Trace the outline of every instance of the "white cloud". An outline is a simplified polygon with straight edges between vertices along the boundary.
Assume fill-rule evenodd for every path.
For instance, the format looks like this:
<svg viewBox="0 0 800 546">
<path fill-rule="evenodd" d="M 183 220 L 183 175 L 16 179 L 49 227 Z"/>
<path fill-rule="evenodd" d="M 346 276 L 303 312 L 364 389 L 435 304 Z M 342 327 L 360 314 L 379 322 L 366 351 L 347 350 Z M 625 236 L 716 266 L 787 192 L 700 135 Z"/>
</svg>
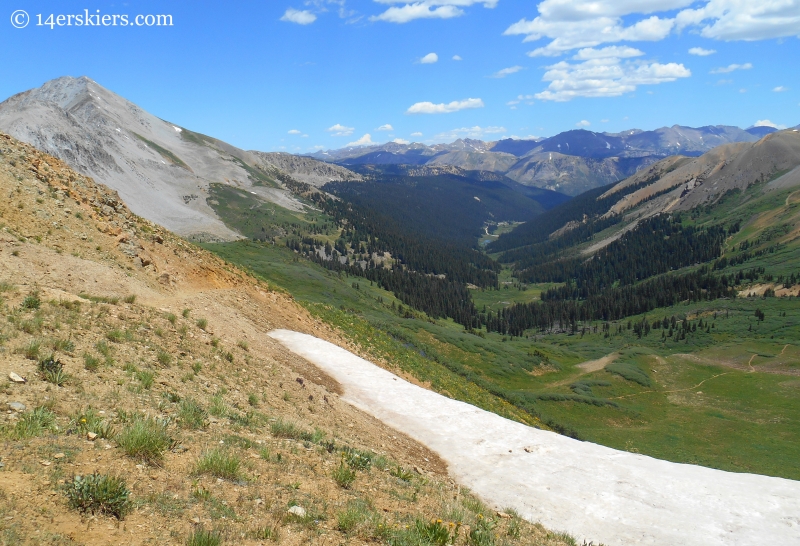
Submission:
<svg viewBox="0 0 800 546">
<path fill-rule="evenodd" d="M 369 133 L 362 136 L 362 137 L 355 141 L 347 144 L 348 147 L 353 146 L 363 146 L 370 145 L 374 144 Z"/>
<path fill-rule="evenodd" d="M 716 50 L 710 49 L 705 49 L 701 47 L 693 47 L 688 50 L 688 54 L 699 56 L 708 56 L 716 53 Z"/>
<path fill-rule="evenodd" d="M 438 55 L 435 53 L 429 53 L 421 58 L 419 61 L 422 64 L 432 64 L 437 62 L 438 60 Z"/>
<path fill-rule="evenodd" d="M 765 120 L 760 120 L 756 121 L 753 125 L 754 127 L 758 127 L 762 126 L 771 127 L 777 129 L 784 129 L 787 127 L 784 125 L 779 125 L 775 123 L 774 123 L 768 119 L 763 119 Z"/>
<path fill-rule="evenodd" d="M 317 16 L 308 10 L 297 10 L 292 8 L 288 8 L 280 19 L 282 21 L 296 23 L 302 25 L 307 25 L 313 23 L 317 18 Z"/>
<path fill-rule="evenodd" d="M 580 122 L 576 123 L 576 126 L 579 127 L 587 127 L 591 125 L 591 124 L 589 121 L 585 120 L 581 120 Z"/>
<path fill-rule="evenodd" d="M 392 125 L 390 124 L 384 124 L 377 128 L 376 131 L 393 131 L 394 129 Z"/>
<path fill-rule="evenodd" d="M 494 78 L 502 78 L 520 71 L 524 69 L 524 67 L 517 65 L 511 67 L 502 69 L 497 72 L 490 77 Z"/>
<path fill-rule="evenodd" d="M 491 126 L 485 127 L 476 126 L 472 127 L 465 127 L 454 129 L 437 134 L 434 138 L 434 140 L 454 140 L 460 138 L 483 139 L 488 135 L 496 135 L 508 132 L 506 128 L 498 126 Z"/>
<path fill-rule="evenodd" d="M 579 97 L 612 97 L 635 91 L 638 85 L 652 85 L 674 81 L 679 78 L 689 77 L 692 72 L 681 64 L 673 63 L 662 64 L 632 61 L 624 62 L 615 58 L 596 59 L 574 64 L 564 61 L 548 66 L 542 81 L 550 82 L 546 90 L 535 95 L 537 99 L 563 102 Z"/>
<path fill-rule="evenodd" d="M 293 135 L 301 134 L 301 131 L 294 129 L 288 131 L 288 134 Z"/>
<path fill-rule="evenodd" d="M 484 107 L 483 101 L 479 98 L 469 98 L 461 101 L 453 101 L 449 103 L 443 103 L 435 104 L 431 102 L 418 102 L 409 107 L 406 114 L 430 114 L 451 113 L 466 109 L 480 108 Z"/>
<path fill-rule="evenodd" d="M 712 74 L 720 74 L 729 73 L 738 70 L 747 70 L 752 69 L 753 65 L 751 63 L 737 64 L 729 64 L 727 67 L 721 67 L 714 69 L 709 72 Z"/>
<path fill-rule="evenodd" d="M 788 88 L 784 86 L 778 86 L 774 88 L 773 87 L 773 92 L 783 92 L 788 91 Z"/>
<path fill-rule="evenodd" d="M 611 120 L 607 119 L 601 119 L 601 123 L 607 123 Z"/>
<path fill-rule="evenodd" d="M 758 1 L 740 0 L 711 0 L 696 9 L 685 9 L 676 16 L 677 26 L 679 30 L 688 26 L 700 26 L 700 36 L 726 41 L 737 40 L 749 41 L 793 36 L 800 36 L 800 0 L 762 0 Z"/>
<path fill-rule="evenodd" d="M 415 137 L 419 137 L 423 136 L 423 133 L 419 132 L 414 132 L 413 134 L 412 132 L 410 136 Z"/>
<path fill-rule="evenodd" d="M 302 134 L 301 137 L 304 138 L 308 138 L 309 135 L 307 134 Z"/>
<path fill-rule="evenodd" d="M 494 8 L 498 0 L 420 0 L 412 3 L 405 0 L 374 0 L 382 4 L 404 4 L 400 7 L 392 6 L 379 15 L 370 17 L 370 21 L 382 21 L 402 24 L 418 19 L 447 19 L 461 16 L 465 14 L 463 7 L 468 7 L 475 4 L 482 4 L 486 8 Z"/>
<path fill-rule="evenodd" d="M 395 138 L 392 142 L 398 144 L 405 145 L 410 143 L 410 141 L 399 138 Z"/>
<path fill-rule="evenodd" d="M 506 105 L 511 106 L 515 106 L 519 104 L 524 101 L 528 105 L 534 104 L 534 95 L 518 95 L 516 99 L 511 101 L 507 101 Z"/>
<path fill-rule="evenodd" d="M 790 36 L 800 36 L 800 0 L 761 0 L 757 2 L 749 0 L 542 0 L 537 7 L 538 14 L 532 19 L 524 18 L 506 28 L 505 35 L 523 35 L 525 42 L 548 41 L 528 54 L 532 56 L 558 56 L 571 50 L 624 41 L 659 41 L 674 33 L 689 28 L 707 38 L 722 40 L 757 40 Z M 692 55 L 707 55 L 710 49 L 692 48 Z"/>
<path fill-rule="evenodd" d="M 351 135 L 354 131 L 354 127 L 347 127 L 337 123 L 327 129 L 327 131 L 333 133 L 333 136 L 347 136 Z"/>
<path fill-rule="evenodd" d="M 460 61 L 464 59 L 458 55 L 454 55 L 452 58 L 452 60 L 456 61 Z"/>
<path fill-rule="evenodd" d="M 579 50 L 577 54 L 573 56 L 573 59 L 580 60 L 586 60 L 606 58 L 629 58 L 643 56 L 644 52 L 632 47 L 624 46 L 610 46 L 599 49 L 587 48 Z"/>
</svg>

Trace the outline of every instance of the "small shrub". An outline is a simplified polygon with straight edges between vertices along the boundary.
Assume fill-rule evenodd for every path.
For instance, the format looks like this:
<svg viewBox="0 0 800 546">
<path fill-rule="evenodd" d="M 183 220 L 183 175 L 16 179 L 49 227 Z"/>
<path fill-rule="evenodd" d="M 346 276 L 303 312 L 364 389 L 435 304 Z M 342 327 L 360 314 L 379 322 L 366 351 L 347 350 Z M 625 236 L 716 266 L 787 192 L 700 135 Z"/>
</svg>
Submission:
<svg viewBox="0 0 800 546">
<path fill-rule="evenodd" d="M 106 339 L 114 343 L 120 343 L 124 338 L 123 332 L 118 329 L 114 329 L 106 333 Z"/>
<path fill-rule="evenodd" d="M 44 407 L 38 407 L 29 412 L 23 413 L 15 425 L 12 431 L 12 436 L 18 439 L 24 439 L 42 435 L 46 432 L 55 430 L 55 413 Z"/>
<path fill-rule="evenodd" d="M 68 498 L 70 507 L 84 513 L 94 514 L 98 513 L 113 516 L 121 520 L 131 509 L 130 493 L 124 479 L 120 477 L 104 475 L 95 473 L 84 476 L 75 476 L 73 480 L 66 485 L 66 494 Z"/>
<path fill-rule="evenodd" d="M 212 338 L 211 343 L 212 347 L 217 348 L 219 347 L 220 339 L 218 338 Z"/>
<path fill-rule="evenodd" d="M 193 363 L 191 367 L 194 373 L 197 374 L 201 371 L 203 367 L 201 362 L 197 361 Z"/>
<path fill-rule="evenodd" d="M 348 503 L 345 509 L 337 513 L 337 528 L 342 532 L 348 535 L 360 535 L 369 538 L 373 535 L 373 529 L 379 525 L 380 519 L 368 503 L 360 500 L 356 500 Z"/>
<path fill-rule="evenodd" d="M 225 403 L 221 395 L 214 395 L 211 399 L 211 405 L 209 408 L 209 413 L 214 416 L 222 418 L 227 416 L 229 409 Z"/>
<path fill-rule="evenodd" d="M 163 350 L 159 350 L 157 354 L 157 359 L 158 363 L 165 367 L 169 366 L 172 362 L 172 356 L 167 352 Z"/>
<path fill-rule="evenodd" d="M 249 349 L 249 343 L 244 340 L 240 340 L 237 342 L 237 346 L 243 350 L 246 351 L 250 350 Z"/>
<path fill-rule="evenodd" d="M 467 538 L 467 543 L 471 546 L 495 546 L 495 541 L 494 528 L 496 527 L 496 523 L 493 519 L 485 518 L 482 514 L 478 514 L 476 525 L 473 526 L 470 531 Z"/>
<path fill-rule="evenodd" d="M 241 477 L 241 470 L 240 472 L 241 461 L 239 457 L 222 449 L 213 449 L 202 454 L 196 465 L 195 474 L 208 474 L 218 478 L 226 479 L 232 481 L 238 481 Z"/>
<path fill-rule="evenodd" d="M 160 462 L 164 451 L 170 448 L 175 443 L 168 433 L 166 423 L 156 419 L 139 417 L 133 420 L 132 424 L 121 432 L 116 439 L 119 446 L 129 457 L 151 464 Z"/>
<path fill-rule="evenodd" d="M 182 400 L 179 394 L 172 391 L 167 391 L 169 392 L 163 392 L 162 395 L 166 400 L 172 403 L 178 403 Z"/>
<path fill-rule="evenodd" d="M 230 363 L 233 363 L 234 359 L 234 355 L 230 352 L 225 352 L 223 355 L 224 359 Z"/>
<path fill-rule="evenodd" d="M 41 301 L 38 296 L 39 295 L 35 293 L 29 295 L 25 297 L 21 305 L 22 309 L 38 310 L 41 305 Z"/>
<path fill-rule="evenodd" d="M 154 380 L 155 374 L 151 371 L 143 370 L 136 373 L 136 377 L 140 382 L 143 389 L 148 390 L 152 387 Z"/>
<path fill-rule="evenodd" d="M 446 525 L 440 520 L 434 520 L 430 522 L 425 522 L 418 519 L 415 523 L 416 530 L 423 544 L 428 544 L 438 546 L 445 546 L 455 541 L 455 537 L 451 537 L 450 531 Z"/>
<path fill-rule="evenodd" d="M 53 341 L 51 346 L 54 351 L 59 351 L 69 353 L 75 350 L 75 344 L 71 340 L 57 339 Z"/>
<path fill-rule="evenodd" d="M 98 437 L 105 439 L 110 439 L 114 437 L 115 433 L 114 429 L 111 423 L 107 421 L 91 407 L 75 415 L 72 419 L 70 426 L 74 428 L 81 433 L 85 434 L 91 432 L 98 435 Z"/>
<path fill-rule="evenodd" d="M 128 304 L 132 304 L 135 303 L 137 296 L 132 294 L 130 295 L 128 295 L 123 299 L 124 303 Z"/>
<path fill-rule="evenodd" d="M 336 469 L 333 470 L 332 477 L 337 484 L 344 489 L 349 489 L 355 480 L 356 476 L 356 472 L 347 465 L 343 460 Z"/>
<path fill-rule="evenodd" d="M 111 348 L 105 340 L 101 340 L 95 344 L 95 347 L 104 357 L 109 358 L 111 355 Z"/>
<path fill-rule="evenodd" d="M 177 318 L 176 315 L 172 314 L 173 313 L 169 313 L 166 315 L 166 319 L 174 326 L 176 322 Z"/>
<path fill-rule="evenodd" d="M 637 383 L 645 387 L 651 387 L 651 380 L 648 374 L 634 364 L 623 362 L 615 362 L 606 366 L 605 370 L 609 373 L 618 375 L 629 381 Z"/>
<path fill-rule="evenodd" d="M 255 530 L 250 533 L 251 537 L 256 540 L 266 540 L 279 541 L 279 533 L 277 527 L 270 526 L 266 526 L 262 527 Z"/>
<path fill-rule="evenodd" d="M 414 475 L 411 471 L 404 468 L 398 465 L 390 471 L 390 475 L 399 479 L 405 482 L 409 482 L 413 479 Z"/>
<path fill-rule="evenodd" d="M 38 359 L 40 351 L 41 346 L 41 342 L 38 340 L 31 340 L 28 345 L 23 348 L 23 353 L 26 358 L 30 360 L 34 360 Z"/>
<path fill-rule="evenodd" d="M 55 385 L 60 387 L 69 379 L 63 369 L 63 365 L 60 361 L 55 359 L 53 355 L 39 361 L 38 368 L 42 379 Z"/>
<path fill-rule="evenodd" d="M 208 321 L 204 318 L 201 318 L 196 321 L 196 325 L 202 330 L 206 330 L 206 329 L 208 325 Z"/>
<path fill-rule="evenodd" d="M 187 318 L 188 320 L 190 313 L 190 309 L 186 308 L 184 310 L 183 308 L 182 314 L 183 318 Z"/>
<path fill-rule="evenodd" d="M 248 395 L 248 404 L 253 407 L 258 407 L 259 403 L 258 398 L 255 394 L 252 393 Z"/>
<path fill-rule="evenodd" d="M 92 355 L 88 353 L 84 353 L 83 357 L 84 361 L 84 367 L 87 371 L 94 372 L 99 368 L 100 360 Z"/>
<path fill-rule="evenodd" d="M 185 398 L 179 402 L 178 410 L 178 414 L 181 426 L 188 429 L 198 429 L 206 427 L 208 414 L 206 410 L 201 407 L 197 401 L 192 398 Z"/>
<path fill-rule="evenodd" d="M 359 450 L 349 447 L 345 447 L 342 451 L 343 460 L 354 470 L 359 471 L 365 471 L 369 470 L 372 464 L 373 453 Z"/>
<path fill-rule="evenodd" d="M 218 546 L 222 544 L 222 539 L 220 533 L 216 531 L 209 531 L 201 528 L 197 528 L 187 537 L 186 546 Z"/>
</svg>

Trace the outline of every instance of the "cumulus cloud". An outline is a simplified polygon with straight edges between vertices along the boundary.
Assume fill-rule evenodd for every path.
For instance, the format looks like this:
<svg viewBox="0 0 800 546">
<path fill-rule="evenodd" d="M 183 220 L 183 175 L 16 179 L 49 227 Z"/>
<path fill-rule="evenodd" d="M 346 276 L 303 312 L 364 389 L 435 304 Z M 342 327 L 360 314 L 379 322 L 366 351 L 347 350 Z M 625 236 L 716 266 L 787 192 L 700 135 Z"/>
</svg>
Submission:
<svg viewBox="0 0 800 546">
<path fill-rule="evenodd" d="M 348 147 L 353 146 L 363 146 L 370 145 L 374 144 L 369 133 L 362 136 L 362 137 L 355 141 L 347 144 Z"/>
<path fill-rule="evenodd" d="M 400 138 L 396 138 L 391 142 L 398 144 L 405 145 L 411 143 L 407 140 L 405 140 Z"/>
<path fill-rule="evenodd" d="M 348 127 L 337 123 L 326 130 L 334 135 L 332 136 L 347 136 L 351 135 L 354 131 L 354 127 Z"/>
<path fill-rule="evenodd" d="M 482 139 L 490 135 L 499 135 L 507 132 L 506 127 L 496 126 L 481 127 L 479 126 L 475 126 L 471 127 L 464 127 L 454 129 L 437 134 L 434 138 L 434 140 L 454 140 L 459 138 Z"/>
<path fill-rule="evenodd" d="M 588 121 L 586 120 L 582 120 L 577 123 L 576 124 L 577 127 L 587 127 L 591 125 L 592 124 Z"/>
<path fill-rule="evenodd" d="M 370 17 L 370 21 L 381 21 L 402 24 L 418 19 L 447 19 L 461 16 L 466 13 L 462 8 L 471 6 L 475 4 L 481 4 L 487 8 L 494 8 L 498 0 L 422 0 L 415 2 L 409 2 L 405 0 L 374 0 L 382 4 L 403 4 L 399 6 L 392 6 L 379 15 Z"/>
<path fill-rule="evenodd" d="M 281 21 L 290 22 L 302 25 L 307 25 L 313 23 L 317 18 L 317 16 L 308 10 L 297 10 L 292 8 L 288 8 L 280 19 Z"/>
<path fill-rule="evenodd" d="M 716 53 L 716 50 L 711 49 L 707 49 L 700 47 L 693 47 L 688 50 L 688 54 L 699 56 L 708 56 Z"/>
<path fill-rule="evenodd" d="M 521 66 L 518 65 L 502 69 L 495 73 L 490 77 L 494 78 L 503 78 L 507 76 L 518 72 L 524 68 Z"/>
<path fill-rule="evenodd" d="M 774 88 L 773 87 L 773 92 L 783 92 L 788 91 L 788 88 L 784 86 L 778 86 Z"/>
<path fill-rule="evenodd" d="M 301 134 L 301 131 L 300 131 L 296 129 L 293 129 L 288 131 L 288 134 L 293 135 Z"/>
<path fill-rule="evenodd" d="M 393 131 L 394 129 L 392 125 L 390 124 L 384 124 L 374 130 L 379 131 Z"/>
<path fill-rule="evenodd" d="M 573 59 L 580 60 L 586 60 L 608 58 L 629 58 L 643 56 L 644 52 L 632 47 L 624 46 L 609 46 L 600 49 L 590 48 L 585 48 L 578 51 L 576 55 L 573 56 Z"/>
<path fill-rule="evenodd" d="M 742 0 L 711 0 L 696 9 L 685 9 L 676 15 L 677 29 L 682 29 L 689 26 L 700 27 L 700 35 L 707 38 L 729 41 L 734 40 L 744 40 L 749 41 L 794 36 L 800 36 L 800 0 L 761 0 L 757 2 Z"/>
<path fill-rule="evenodd" d="M 449 103 L 443 103 L 435 104 L 431 102 L 418 102 L 409 107 L 406 114 L 432 114 L 451 113 L 466 109 L 480 108 L 484 107 L 483 101 L 479 98 L 469 98 L 459 101 L 453 101 Z"/>
<path fill-rule="evenodd" d="M 522 95 L 518 95 L 516 99 L 507 102 L 506 105 L 514 107 L 524 101 L 526 104 L 530 105 L 534 104 L 534 95 L 524 95 L 520 94 Z"/>
<path fill-rule="evenodd" d="M 547 40 L 547 43 L 529 52 L 531 56 L 559 56 L 571 50 L 624 41 L 659 41 L 671 34 L 688 28 L 707 38 L 722 40 L 757 40 L 790 36 L 800 36 L 800 0 L 761 0 L 757 2 L 742 0 L 544 0 L 537 5 L 538 15 L 530 19 L 524 18 L 506 28 L 505 35 L 524 35 L 524 42 Z M 709 55 L 712 50 L 693 47 L 690 53 L 694 55 Z"/>
<path fill-rule="evenodd" d="M 422 137 L 423 135 L 423 133 L 421 132 L 414 132 L 409 136 L 416 137 Z"/>
<path fill-rule="evenodd" d="M 709 72 L 712 74 L 720 74 L 729 73 L 738 70 L 747 70 L 752 69 L 753 65 L 751 63 L 737 64 L 729 64 L 727 67 L 721 67 L 714 69 Z"/>
<path fill-rule="evenodd" d="M 612 97 L 635 91 L 638 85 L 651 85 L 674 81 L 691 75 L 691 71 L 681 64 L 671 63 L 666 64 L 631 61 L 625 62 L 617 58 L 587 60 L 581 63 L 571 63 L 564 61 L 548 66 L 542 81 L 550 82 L 547 89 L 534 95 L 539 100 L 564 102 L 579 97 Z"/>
<path fill-rule="evenodd" d="M 452 58 L 452 60 L 456 61 L 460 61 L 464 59 L 458 55 L 454 55 Z"/>
<path fill-rule="evenodd" d="M 435 53 L 429 53 L 421 58 L 419 61 L 422 64 L 432 64 L 437 62 L 438 60 L 438 55 Z"/>
<path fill-rule="evenodd" d="M 787 128 L 787 126 L 782 124 L 778 124 L 774 123 L 768 119 L 760 120 L 755 122 L 753 126 L 756 127 L 763 126 L 770 127 L 774 128 L 778 130 L 782 130 Z"/>
</svg>

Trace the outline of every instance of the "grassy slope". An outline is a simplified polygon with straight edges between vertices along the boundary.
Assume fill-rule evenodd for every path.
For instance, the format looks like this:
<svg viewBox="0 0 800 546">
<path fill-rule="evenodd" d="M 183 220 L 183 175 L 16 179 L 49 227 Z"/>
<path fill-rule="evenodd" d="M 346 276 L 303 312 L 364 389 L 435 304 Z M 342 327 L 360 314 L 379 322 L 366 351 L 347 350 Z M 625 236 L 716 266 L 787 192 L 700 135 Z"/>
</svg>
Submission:
<svg viewBox="0 0 800 546">
<path fill-rule="evenodd" d="M 611 399 L 617 406 L 601 406 L 573 401 L 538 401 L 535 408 L 543 417 L 565 425 L 587 440 L 679 462 L 695 463 L 733 471 L 746 471 L 800 479 L 800 472 L 794 463 L 800 455 L 796 438 L 800 437 L 800 377 L 796 301 L 787 299 L 744 299 L 678 306 L 648 313 L 649 320 L 676 315 L 677 319 L 718 316 L 711 333 L 697 333 L 680 342 L 662 342 L 660 329 L 639 340 L 630 329 L 606 338 L 601 331 L 580 336 L 530 334 L 530 338 L 507 340 L 497 334 L 468 335 L 451 322 L 401 318 L 389 308 L 394 298 L 359 279 L 338 277 L 282 248 L 246 242 L 206 246 L 232 262 L 240 264 L 289 291 L 316 315 L 339 326 L 376 357 L 399 364 L 403 370 L 433 384 L 433 388 L 523 421 L 526 416 L 446 370 L 459 368 L 476 374 L 484 384 L 522 393 L 572 395 L 571 384 L 580 379 L 592 379 L 611 383 L 591 388 L 594 398 Z M 758 186 L 712 210 L 687 217 L 687 222 L 704 224 L 741 217 L 744 229 L 729 242 L 729 253 L 744 238 L 752 239 L 771 221 L 763 215 L 793 216 L 797 205 L 782 206 L 790 191 L 762 195 Z M 618 362 L 637 366 L 653 379 L 650 388 L 602 370 L 586 374 L 576 364 L 619 352 Z M 545 286 L 528 286 L 522 292 L 511 285 L 498 291 L 474 291 L 475 304 L 496 309 L 513 301 L 532 301 Z M 746 263 L 730 271 L 763 265 L 777 274 L 796 271 L 798 245 L 791 241 L 783 250 Z M 759 324 L 753 315 L 757 307 L 766 313 L 766 322 Z M 533 355 L 544 355 L 554 366 L 531 366 L 542 359 Z M 506 271 L 502 279 L 513 283 Z"/>
</svg>

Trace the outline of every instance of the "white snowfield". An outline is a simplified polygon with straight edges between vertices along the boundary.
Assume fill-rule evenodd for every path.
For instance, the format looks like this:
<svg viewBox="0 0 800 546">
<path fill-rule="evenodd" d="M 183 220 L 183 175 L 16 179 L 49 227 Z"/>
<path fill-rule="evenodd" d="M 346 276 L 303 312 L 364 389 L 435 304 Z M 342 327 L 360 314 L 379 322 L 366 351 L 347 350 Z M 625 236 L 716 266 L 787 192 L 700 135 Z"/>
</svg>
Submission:
<svg viewBox="0 0 800 546">
<path fill-rule="evenodd" d="M 690 465 L 673 463 L 576 440 L 523 425 L 408 383 L 395 375 L 332 344 L 309 335 L 277 329 L 268 334 L 336 379 L 345 390 L 342 399 L 436 451 L 449 466 L 451 476 L 498 509 L 513 507 L 528 520 L 571 533 L 578 539 L 614 545 L 751 545 L 755 546 L 800 544 L 800 482 L 758 475 L 733 473 Z"/>
</svg>

